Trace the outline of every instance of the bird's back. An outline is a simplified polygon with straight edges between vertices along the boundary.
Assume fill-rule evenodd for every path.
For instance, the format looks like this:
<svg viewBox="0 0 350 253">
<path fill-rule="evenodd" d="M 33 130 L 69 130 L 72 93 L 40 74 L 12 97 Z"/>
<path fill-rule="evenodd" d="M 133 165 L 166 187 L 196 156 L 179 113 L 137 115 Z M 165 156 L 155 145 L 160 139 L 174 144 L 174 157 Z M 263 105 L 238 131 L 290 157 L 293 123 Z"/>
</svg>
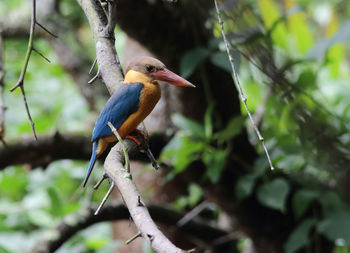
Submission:
<svg viewBox="0 0 350 253">
<path fill-rule="evenodd" d="M 126 85 L 122 85 L 109 99 L 101 112 L 99 117 L 95 125 L 92 136 L 92 142 L 100 138 L 112 135 L 111 128 L 107 125 L 109 121 L 112 123 L 115 128 L 119 129 L 121 125 L 125 122 L 128 117 L 138 110 L 140 102 L 140 98 L 144 85 L 140 83 L 131 83 Z"/>
</svg>

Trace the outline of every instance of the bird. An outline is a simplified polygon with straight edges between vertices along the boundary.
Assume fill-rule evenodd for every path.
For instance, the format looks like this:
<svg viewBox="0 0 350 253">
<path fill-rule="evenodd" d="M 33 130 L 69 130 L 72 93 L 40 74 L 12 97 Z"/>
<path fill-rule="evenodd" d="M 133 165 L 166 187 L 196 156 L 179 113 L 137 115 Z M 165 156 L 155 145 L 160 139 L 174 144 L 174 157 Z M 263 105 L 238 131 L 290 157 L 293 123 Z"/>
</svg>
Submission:
<svg viewBox="0 0 350 253">
<path fill-rule="evenodd" d="M 137 126 L 151 113 L 161 96 L 161 89 L 158 81 L 162 81 L 176 86 L 185 87 L 196 87 L 192 83 L 169 70 L 166 67 L 161 61 L 149 56 L 142 56 L 131 61 L 126 70 L 126 74 L 123 83 L 117 91 L 108 99 L 97 120 L 94 127 L 91 140 L 92 144 L 92 153 L 86 176 L 83 183 L 83 187 L 85 187 L 97 159 L 105 150 L 110 142 L 115 142 L 117 139 L 108 125 L 108 122 L 111 122 L 118 132 L 121 138 L 128 138 L 130 133 L 136 130 Z"/>
</svg>

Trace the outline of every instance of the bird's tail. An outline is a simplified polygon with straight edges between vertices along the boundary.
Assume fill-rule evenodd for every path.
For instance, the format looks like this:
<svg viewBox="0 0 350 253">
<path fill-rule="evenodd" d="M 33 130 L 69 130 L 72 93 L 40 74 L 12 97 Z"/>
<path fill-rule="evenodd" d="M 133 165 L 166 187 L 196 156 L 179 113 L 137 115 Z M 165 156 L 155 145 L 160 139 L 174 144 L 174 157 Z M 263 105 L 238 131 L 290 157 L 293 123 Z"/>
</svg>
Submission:
<svg viewBox="0 0 350 253">
<path fill-rule="evenodd" d="M 83 183 L 83 186 L 84 188 L 86 184 L 92 171 L 96 161 L 97 155 L 98 141 L 95 141 L 93 144 L 92 154 L 89 165 L 87 173 Z"/>
</svg>

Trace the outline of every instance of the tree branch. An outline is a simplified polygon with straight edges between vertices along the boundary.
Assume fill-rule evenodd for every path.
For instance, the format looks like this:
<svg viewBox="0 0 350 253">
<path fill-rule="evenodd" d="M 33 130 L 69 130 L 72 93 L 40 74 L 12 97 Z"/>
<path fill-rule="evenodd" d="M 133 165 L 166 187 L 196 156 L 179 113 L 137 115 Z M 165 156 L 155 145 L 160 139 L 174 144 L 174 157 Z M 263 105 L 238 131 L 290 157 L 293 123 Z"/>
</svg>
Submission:
<svg viewBox="0 0 350 253">
<path fill-rule="evenodd" d="M 110 178 L 115 182 L 123 198 L 132 218 L 142 235 L 150 244 L 156 252 L 185 252 L 174 246 L 160 231 L 152 220 L 146 207 L 140 204 L 141 198 L 133 181 L 125 176 L 124 162 L 125 163 L 122 147 L 119 143 L 114 146 L 108 155 L 105 161 L 105 171 Z M 125 143 L 127 150 L 130 154 L 134 153 L 137 149 L 137 145 L 133 141 L 126 139 Z"/>
<path fill-rule="evenodd" d="M 68 240 L 77 233 L 82 230 L 97 223 L 107 221 L 112 221 L 129 219 L 129 215 L 128 210 L 125 206 L 118 202 L 115 202 L 104 207 L 101 211 L 98 216 L 94 215 L 95 207 L 86 209 L 69 216 L 69 220 L 78 221 L 73 223 L 65 220 L 54 229 L 54 233 L 45 233 L 48 235 L 59 234 L 53 238 L 46 237 L 37 242 L 30 252 L 36 253 L 43 252 L 47 253 L 54 252 Z M 223 230 L 217 229 L 198 219 L 187 222 L 187 224 L 182 227 L 176 229 L 180 232 L 188 234 L 192 237 L 196 238 L 209 244 L 222 238 L 226 237 L 229 233 Z M 167 208 L 154 205 L 151 205 L 147 207 L 154 219 L 158 222 L 172 226 L 176 226 L 176 223 L 184 214 Z M 230 248 L 230 252 L 236 253 L 238 251 L 236 247 L 236 240 L 233 239 L 217 248 Z"/>
<path fill-rule="evenodd" d="M 91 143 L 88 137 L 68 134 L 62 135 L 57 133 L 53 136 L 43 137 L 36 141 L 32 139 L 22 139 L 17 143 L 8 143 L 8 147 L 0 149 L 0 169 L 4 169 L 8 166 L 20 164 L 29 164 L 33 167 L 37 167 L 40 166 L 45 167 L 53 161 L 61 159 L 71 159 L 88 160 L 91 154 L 90 147 Z"/>
<path fill-rule="evenodd" d="M 101 76 L 111 94 L 115 92 L 123 81 L 123 72 L 120 66 L 117 54 L 114 45 L 114 32 L 115 18 L 113 15 L 116 2 L 109 2 L 109 13 L 107 20 L 101 5 L 97 1 L 81 0 L 77 0 L 84 11 L 90 25 L 94 38 L 96 49 L 96 58 Z M 185 252 L 175 246 L 164 236 L 151 219 L 147 209 L 143 205 L 139 205 L 140 196 L 138 193 L 134 184 L 130 178 L 125 178 L 123 170 L 124 154 L 117 151 L 121 149 L 120 141 L 111 151 L 107 157 L 105 163 L 105 172 L 113 181 L 120 191 L 132 217 L 135 223 L 142 235 L 150 244 L 156 252 Z M 136 144 L 131 141 L 126 140 L 126 148 L 133 153 L 138 150 Z"/>
<path fill-rule="evenodd" d="M 12 165 L 25 164 L 30 164 L 33 168 L 40 166 L 45 168 L 48 164 L 56 160 L 64 159 L 83 160 L 89 160 L 91 155 L 91 142 L 89 137 L 85 135 L 76 135 L 67 133 L 63 134 L 57 133 L 52 136 L 43 136 L 37 141 L 30 139 L 19 138 L 18 142 L 13 143 L 9 142 L 7 148 L 0 148 L 0 170 Z M 163 147 L 168 143 L 170 137 L 160 133 L 158 134 L 154 134 L 149 137 L 149 142 L 155 156 L 158 157 Z M 148 161 L 146 156 L 138 152 L 133 158 L 135 160 L 144 161 Z M 104 159 L 105 155 L 100 158 Z"/>
<path fill-rule="evenodd" d="M 96 1 L 77 0 L 84 12 L 89 22 L 92 32 L 95 43 L 96 51 L 96 57 L 101 76 L 109 91 L 112 94 L 117 90 L 119 85 L 123 82 L 123 75 L 118 65 L 118 60 L 117 53 L 114 46 L 114 25 L 112 30 L 110 26 L 107 28 L 107 23 L 105 15 L 101 8 Z"/>
</svg>

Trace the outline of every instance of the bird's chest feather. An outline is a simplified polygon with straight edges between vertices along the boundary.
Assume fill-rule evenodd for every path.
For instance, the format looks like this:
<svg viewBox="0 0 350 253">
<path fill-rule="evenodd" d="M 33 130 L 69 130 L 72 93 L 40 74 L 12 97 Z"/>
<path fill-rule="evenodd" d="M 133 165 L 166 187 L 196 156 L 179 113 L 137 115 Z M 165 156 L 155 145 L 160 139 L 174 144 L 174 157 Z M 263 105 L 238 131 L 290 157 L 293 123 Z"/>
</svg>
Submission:
<svg viewBox="0 0 350 253">
<path fill-rule="evenodd" d="M 148 83 L 144 83 L 144 87 L 140 95 L 139 105 L 137 111 L 130 115 L 127 119 L 121 126 L 118 130 L 118 131 L 122 138 L 123 138 L 132 132 L 151 112 L 159 100 L 161 96 L 161 90 L 159 86 L 159 84 Z"/>
<path fill-rule="evenodd" d="M 153 109 L 159 100 L 161 96 L 161 90 L 158 84 L 146 83 L 148 84 L 145 84 L 140 96 L 140 102 L 139 107 L 140 113 L 142 113 L 147 114 L 144 116 L 147 116 Z"/>
</svg>

